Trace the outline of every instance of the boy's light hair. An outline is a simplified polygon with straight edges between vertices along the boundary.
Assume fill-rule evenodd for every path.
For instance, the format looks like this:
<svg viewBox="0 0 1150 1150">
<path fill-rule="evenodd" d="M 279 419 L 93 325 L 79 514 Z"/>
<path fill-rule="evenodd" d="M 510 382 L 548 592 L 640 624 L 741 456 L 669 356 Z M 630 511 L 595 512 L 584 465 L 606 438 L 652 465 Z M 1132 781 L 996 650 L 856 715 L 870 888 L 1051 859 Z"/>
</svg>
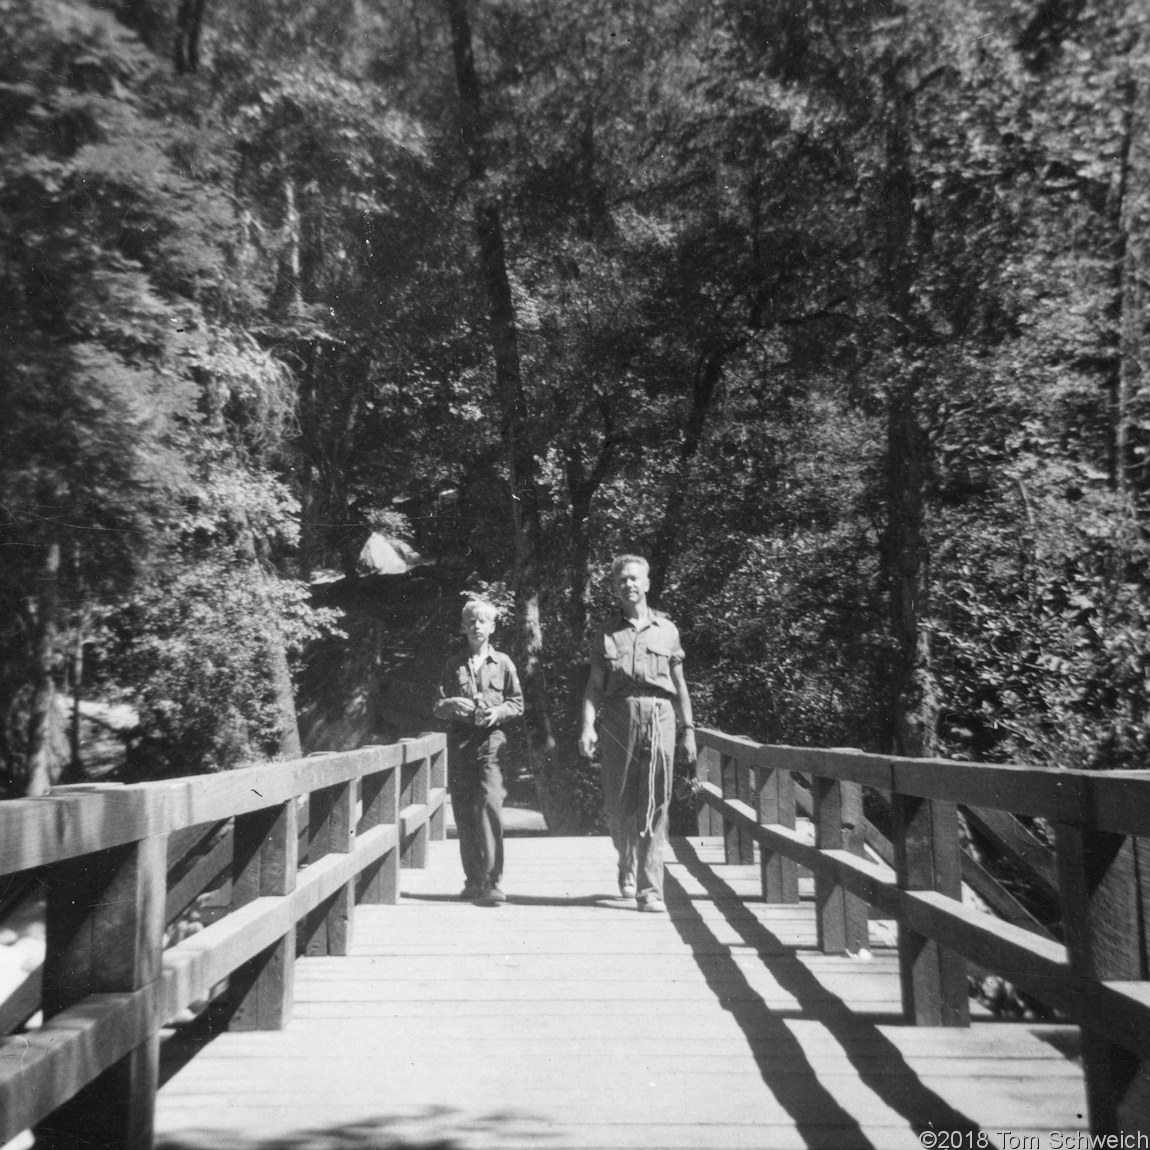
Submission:
<svg viewBox="0 0 1150 1150">
<path fill-rule="evenodd" d="M 461 613 L 461 621 L 465 626 L 471 618 L 484 618 L 494 621 L 498 621 L 499 611 L 493 604 L 485 600 L 477 599 L 470 599 L 463 607 Z"/>
<path fill-rule="evenodd" d="M 613 581 L 618 576 L 625 566 L 633 564 L 639 566 L 645 575 L 649 575 L 649 562 L 642 556 L 631 554 L 624 554 L 614 557 L 611 566 L 611 577 Z"/>
</svg>

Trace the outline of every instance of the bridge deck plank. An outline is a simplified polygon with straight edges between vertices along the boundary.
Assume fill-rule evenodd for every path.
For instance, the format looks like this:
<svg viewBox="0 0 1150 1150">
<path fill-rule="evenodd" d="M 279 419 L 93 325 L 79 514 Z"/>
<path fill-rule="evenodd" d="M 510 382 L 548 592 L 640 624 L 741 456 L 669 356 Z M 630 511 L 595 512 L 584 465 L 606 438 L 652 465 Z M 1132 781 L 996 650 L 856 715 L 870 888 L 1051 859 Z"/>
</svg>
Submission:
<svg viewBox="0 0 1150 1150">
<path fill-rule="evenodd" d="M 1085 1130 L 1081 1067 L 1062 1052 L 1077 1040 L 1072 1028 L 977 1021 L 968 1031 L 901 1026 L 894 952 L 877 947 L 870 961 L 818 955 L 812 905 L 769 907 L 758 901 L 756 867 L 720 867 L 717 881 L 696 860 L 720 861 L 721 843 L 694 839 L 679 844 L 668 868 L 668 916 L 641 915 L 615 896 L 611 850 L 606 840 L 522 838 L 507 840 L 507 906 L 489 910 L 456 901 L 461 872 L 454 842 L 433 843 L 427 870 L 403 872 L 400 905 L 358 908 L 351 956 L 299 960 L 295 1019 L 283 1032 L 221 1034 L 165 1084 L 157 1102 L 158 1143 L 173 1150 L 348 1148 L 626 1148 L 907 1148 L 919 1146 L 919 1130 L 982 1129 L 993 1146 L 1015 1145 L 1001 1131 L 1047 1150 L 1050 1132 Z"/>
</svg>

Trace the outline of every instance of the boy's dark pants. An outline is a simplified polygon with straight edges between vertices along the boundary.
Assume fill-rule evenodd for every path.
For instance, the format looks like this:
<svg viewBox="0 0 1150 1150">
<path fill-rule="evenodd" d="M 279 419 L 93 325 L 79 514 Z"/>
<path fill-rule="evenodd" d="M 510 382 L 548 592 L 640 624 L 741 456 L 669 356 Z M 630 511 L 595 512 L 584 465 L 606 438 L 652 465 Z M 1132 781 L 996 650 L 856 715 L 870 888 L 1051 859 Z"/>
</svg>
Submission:
<svg viewBox="0 0 1150 1150">
<path fill-rule="evenodd" d="M 501 764 L 506 735 L 501 731 L 459 726 L 453 728 L 449 756 L 449 783 L 466 885 L 479 891 L 499 885 L 503 870 L 503 831 L 501 813 L 505 794 Z"/>
</svg>

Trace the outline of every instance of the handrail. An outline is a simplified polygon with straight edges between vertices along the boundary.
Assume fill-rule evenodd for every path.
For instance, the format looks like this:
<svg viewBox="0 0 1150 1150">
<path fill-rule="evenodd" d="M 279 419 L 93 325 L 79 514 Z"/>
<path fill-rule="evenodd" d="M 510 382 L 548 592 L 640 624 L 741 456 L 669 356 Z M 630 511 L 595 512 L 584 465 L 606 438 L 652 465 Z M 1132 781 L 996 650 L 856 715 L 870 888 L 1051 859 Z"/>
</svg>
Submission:
<svg viewBox="0 0 1150 1150">
<path fill-rule="evenodd" d="M 798 901 L 797 866 L 814 874 L 819 947 L 828 952 L 859 952 L 867 943 L 868 903 L 899 923 L 898 946 L 904 1015 L 919 1025 L 969 1025 L 966 960 L 999 974 L 1081 1025 L 1091 1128 L 1097 1134 L 1131 1128 L 1126 1096 L 1141 1059 L 1150 1058 L 1150 1000 L 1148 927 L 1141 907 L 1150 903 L 1137 878 L 1150 873 L 1150 813 L 1150 771 L 1086 771 L 901 758 L 845 749 L 816 749 L 769 745 L 700 727 L 695 789 L 700 803 L 700 833 L 723 833 L 728 862 L 752 863 L 757 844 L 765 901 Z M 1000 811 L 1042 818 L 1053 824 L 1064 937 L 1062 942 L 965 906 L 961 900 L 962 862 L 958 806 L 978 811 Z M 863 787 L 888 795 L 893 819 L 893 865 L 864 857 Z M 811 779 L 814 845 L 796 831 L 795 775 Z"/>
<path fill-rule="evenodd" d="M 134 1150 L 151 1147 L 161 1028 L 226 980 L 232 1029 L 278 1029 L 291 1018 L 296 954 L 347 954 L 357 902 L 397 902 L 399 868 L 426 865 L 428 840 L 445 838 L 446 742 L 441 734 L 391 744 L 162 782 L 61 788 L 46 798 L 0 802 L 0 877 L 38 869 L 47 887 L 47 946 L 42 978 L 43 1026 L 0 1039 L 0 1146 L 35 1125 L 38 1148 L 82 1142 Z M 227 915 L 165 951 L 162 937 L 169 907 L 190 902 L 186 880 L 173 900 L 167 886 L 169 835 L 192 842 L 191 827 L 230 822 L 232 904 Z M 219 875 L 218 860 L 197 872 L 203 882 Z M 300 842 L 301 804 L 307 805 L 305 838 Z"/>
<path fill-rule="evenodd" d="M 1057 879 L 1050 877 L 1054 867 L 1053 851 L 1045 847 L 1014 815 L 985 808 L 964 806 L 960 809 L 970 825 L 974 826 L 1004 854 L 1008 856 L 1045 895 L 1057 898 Z M 964 849 L 961 860 L 962 880 L 1001 918 L 1049 938 L 1055 937 L 1050 929 L 988 872 L 968 850 Z M 888 838 L 864 815 L 862 819 L 865 843 L 887 866 L 894 867 L 894 849 Z M 812 814 L 811 800 L 805 790 L 795 791 L 795 810 L 808 819 Z"/>
</svg>

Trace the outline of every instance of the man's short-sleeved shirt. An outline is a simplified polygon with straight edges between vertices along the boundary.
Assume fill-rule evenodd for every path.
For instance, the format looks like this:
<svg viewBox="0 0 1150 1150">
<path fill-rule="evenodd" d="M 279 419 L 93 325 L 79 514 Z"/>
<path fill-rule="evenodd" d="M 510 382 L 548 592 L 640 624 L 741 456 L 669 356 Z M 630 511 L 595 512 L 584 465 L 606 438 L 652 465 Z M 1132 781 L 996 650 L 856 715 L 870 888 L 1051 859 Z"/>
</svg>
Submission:
<svg viewBox="0 0 1150 1150">
<path fill-rule="evenodd" d="M 677 694 L 670 668 L 681 664 L 685 658 L 677 626 L 661 612 L 651 611 L 649 621 L 637 629 L 619 612 L 598 629 L 592 642 L 591 665 L 605 670 L 604 698 L 621 697 L 640 694 L 653 694 L 673 698 Z"/>
</svg>

